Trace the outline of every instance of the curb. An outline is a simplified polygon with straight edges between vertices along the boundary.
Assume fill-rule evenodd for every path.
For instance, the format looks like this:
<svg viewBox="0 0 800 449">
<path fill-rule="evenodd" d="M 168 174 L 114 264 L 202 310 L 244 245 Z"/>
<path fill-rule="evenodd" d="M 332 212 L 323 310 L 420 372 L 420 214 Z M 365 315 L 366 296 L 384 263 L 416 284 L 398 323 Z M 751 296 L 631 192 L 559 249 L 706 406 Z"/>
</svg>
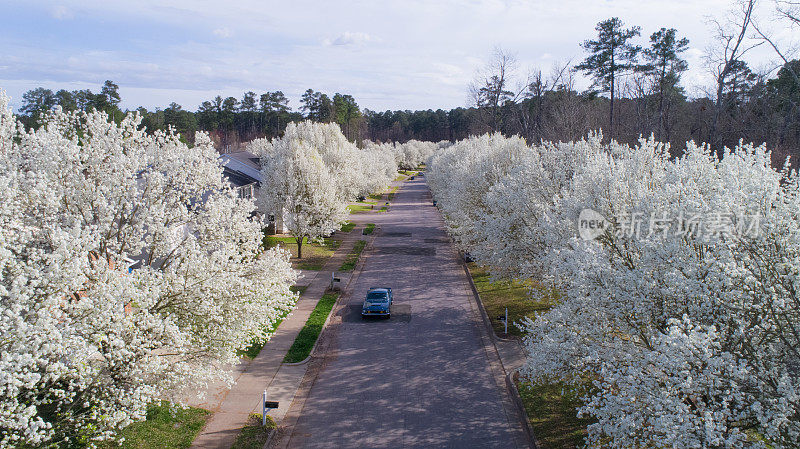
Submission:
<svg viewBox="0 0 800 449">
<path fill-rule="evenodd" d="M 353 267 L 355 268 L 349 272 L 349 277 L 343 289 L 340 289 L 340 293 L 325 321 L 314 345 L 306 358 L 298 362 L 282 362 L 282 365 L 291 366 L 297 366 L 307 364 L 315 354 L 318 345 L 321 339 L 322 333 L 327 327 L 330 320 L 334 313 L 334 308 L 339 305 L 339 301 L 344 295 L 346 290 L 349 286 L 357 267 Z M 362 252 L 363 255 L 365 251 L 371 244 L 372 239 L 366 239 L 367 244 Z M 378 227 L 376 224 L 376 227 L 372 234 L 373 236 L 377 234 Z M 360 255 L 357 265 L 361 264 L 362 257 Z M 365 240 L 360 238 L 355 241 Z M 327 293 L 327 289 L 323 295 L 323 296 Z"/>
<path fill-rule="evenodd" d="M 463 257 L 459 252 L 459 257 L 461 264 L 467 275 L 470 286 L 474 295 L 478 301 L 480 311 L 485 323 L 491 332 L 489 333 L 494 341 L 513 342 L 517 340 L 505 338 L 497 336 L 491 323 L 491 321 L 485 309 L 470 272 L 466 262 L 464 261 Z"/>
<path fill-rule="evenodd" d="M 302 365 L 308 363 L 314 355 L 315 352 L 320 341 L 321 331 L 314 345 L 310 351 L 308 356 L 304 359 L 298 362 L 283 362 L 282 365 L 293 366 Z M 332 309 L 322 326 L 323 331 L 327 327 L 330 320 L 333 315 L 333 309 Z M 339 294 L 335 303 L 334 302 L 334 307 L 339 303 L 339 299 L 344 295 L 344 290 L 340 290 L 340 294 Z M 353 272 L 350 272 L 350 277 L 345 285 L 348 286 L 352 277 Z M 327 294 L 327 290 L 323 295 Z"/>
<path fill-rule="evenodd" d="M 518 388 L 512 378 L 518 371 L 509 372 L 506 376 L 506 381 L 507 387 L 514 402 L 518 408 L 520 413 L 524 420 L 524 425 L 525 431 L 529 438 L 531 443 L 531 447 L 535 449 L 539 448 L 532 426 L 530 424 L 530 420 L 521 398 Z"/>
<path fill-rule="evenodd" d="M 270 433 L 262 447 L 263 449 L 267 449 L 272 441 L 274 437 L 277 433 L 277 428 L 272 428 L 274 429 L 271 429 Z"/>
<path fill-rule="evenodd" d="M 493 345 L 498 354 L 503 371 L 506 372 L 505 380 L 507 389 L 514 403 L 518 410 L 519 415 L 523 421 L 523 427 L 528 438 L 531 447 L 535 449 L 539 448 L 534 432 L 530 424 L 530 419 L 524 406 L 518 390 L 515 384 L 511 378 L 517 371 L 509 372 L 508 373 L 495 343 L 497 341 L 503 341 L 510 342 L 515 340 L 503 339 L 496 336 L 492 325 L 473 280 L 466 263 L 459 253 L 459 259 L 466 274 L 472 291 L 483 321 Z"/>
<path fill-rule="evenodd" d="M 308 393 L 313 386 L 319 373 L 315 373 L 311 379 L 309 376 L 309 369 L 313 369 L 314 365 L 306 369 L 293 401 L 283 420 L 284 426 L 281 428 L 288 432 L 284 434 L 275 442 L 274 447 L 280 449 L 287 448 L 299 416 L 305 406 Z M 352 280 L 358 276 L 362 270 L 367 259 L 374 240 L 380 232 L 380 226 L 376 225 L 376 228 L 364 249 L 360 258 L 349 279 L 333 307 L 318 337 L 317 342 L 323 341 L 323 336 L 336 327 L 329 326 L 329 319 L 342 309 L 342 299 L 349 295 L 349 288 Z M 315 355 L 316 347 L 316 343 L 307 360 L 298 363 L 306 363 L 312 359 L 316 359 L 315 363 L 325 359 Z M 296 416 L 291 416 L 292 412 L 292 408 L 298 400 L 298 398 L 302 398 L 299 404 L 299 410 Z M 305 398 L 302 394 L 298 395 L 304 387 L 304 382 L 308 382 L 305 391 Z M 269 448 L 265 444 L 264 449 Z"/>
</svg>

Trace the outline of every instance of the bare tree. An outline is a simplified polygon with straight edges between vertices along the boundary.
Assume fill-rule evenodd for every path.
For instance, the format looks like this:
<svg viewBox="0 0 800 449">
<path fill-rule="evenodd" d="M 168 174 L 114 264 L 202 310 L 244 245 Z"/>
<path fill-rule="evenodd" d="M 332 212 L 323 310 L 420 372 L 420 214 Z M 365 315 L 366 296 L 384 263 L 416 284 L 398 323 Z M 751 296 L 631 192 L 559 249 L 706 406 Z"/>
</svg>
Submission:
<svg viewBox="0 0 800 449">
<path fill-rule="evenodd" d="M 796 25 L 800 25 L 800 2 L 796 1 L 778 0 L 776 2 L 777 6 L 777 10 L 780 15 L 792 22 Z"/>
<path fill-rule="evenodd" d="M 797 48 L 791 48 L 798 43 L 789 43 L 787 48 L 782 48 L 767 30 L 760 26 L 756 21 L 752 21 L 752 26 L 756 33 L 756 38 L 768 43 L 783 62 L 784 66 L 789 72 L 797 86 L 800 87 L 800 76 L 789 63 L 798 56 L 791 53 L 798 53 Z M 800 27 L 800 2 L 776 0 L 776 10 L 778 18 L 789 22 L 790 28 L 796 28 Z"/>
<path fill-rule="evenodd" d="M 526 87 L 522 95 L 522 99 L 516 114 L 517 121 L 521 134 L 530 142 L 543 139 L 545 117 L 550 108 L 554 90 L 564 88 L 565 84 L 572 84 L 566 78 L 570 76 L 571 61 L 564 63 L 554 63 L 549 77 L 545 78 L 540 69 L 532 69 L 527 78 Z"/>
<path fill-rule="evenodd" d="M 513 92 L 514 74 L 517 68 L 517 60 L 515 56 L 505 51 L 501 47 L 496 47 L 493 52 L 492 58 L 483 69 L 478 72 L 475 79 L 469 86 L 470 100 L 482 114 L 488 115 L 487 121 L 491 131 L 495 132 L 501 130 L 503 122 L 503 108 L 508 104 L 515 104 L 522 93 L 522 89 L 517 89 Z"/>
<path fill-rule="evenodd" d="M 575 140 L 585 137 L 586 133 L 594 129 L 598 129 L 600 125 L 599 121 L 591 119 L 588 106 L 579 96 L 575 88 L 575 76 L 573 70 L 566 70 L 558 77 L 558 82 L 554 84 L 550 93 L 551 100 L 549 104 L 547 119 L 542 122 L 542 140 L 563 141 Z"/>
<path fill-rule="evenodd" d="M 721 114 L 726 106 L 724 99 L 724 89 L 730 75 L 734 72 L 737 65 L 741 63 L 741 58 L 749 51 L 763 42 L 751 42 L 747 37 L 748 31 L 752 24 L 753 13 L 757 0 L 739 0 L 737 4 L 738 8 L 723 22 L 712 20 L 711 22 L 715 28 L 716 38 L 720 46 L 708 48 L 707 59 L 709 64 L 716 79 L 716 90 L 714 110 L 711 126 L 709 132 L 709 140 L 712 146 L 716 151 L 721 152 L 721 141 L 719 129 L 719 122 Z"/>
</svg>

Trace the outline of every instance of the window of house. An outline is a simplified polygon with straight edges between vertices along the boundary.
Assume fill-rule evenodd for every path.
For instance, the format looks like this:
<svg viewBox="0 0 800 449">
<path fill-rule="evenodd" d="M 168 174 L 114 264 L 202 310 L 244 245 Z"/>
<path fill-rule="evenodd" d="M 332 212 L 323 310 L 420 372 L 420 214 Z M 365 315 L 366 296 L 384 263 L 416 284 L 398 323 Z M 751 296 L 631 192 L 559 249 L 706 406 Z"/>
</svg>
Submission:
<svg viewBox="0 0 800 449">
<path fill-rule="evenodd" d="M 239 187 L 238 190 L 238 194 L 239 198 L 246 199 L 252 198 L 253 196 L 253 184 L 249 184 L 249 185 Z"/>
</svg>

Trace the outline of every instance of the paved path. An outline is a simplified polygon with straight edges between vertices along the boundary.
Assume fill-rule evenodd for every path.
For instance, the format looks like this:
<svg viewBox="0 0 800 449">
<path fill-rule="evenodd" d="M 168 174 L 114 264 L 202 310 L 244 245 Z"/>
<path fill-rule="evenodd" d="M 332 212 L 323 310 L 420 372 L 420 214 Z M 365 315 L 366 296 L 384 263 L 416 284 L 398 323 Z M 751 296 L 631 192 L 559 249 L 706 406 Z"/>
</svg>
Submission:
<svg viewBox="0 0 800 449">
<path fill-rule="evenodd" d="M 249 414 L 254 411 L 260 412 L 260 402 L 264 389 L 268 389 L 268 395 L 271 400 L 280 400 L 282 407 L 278 412 L 284 413 L 291 402 L 300 379 L 305 375 L 305 366 L 282 365 L 283 358 L 329 284 L 333 270 L 338 268 L 357 240 L 364 238 L 361 234 L 362 226 L 358 226 L 348 234 L 340 234 L 343 241 L 341 246 L 327 262 L 320 272 L 302 272 L 306 280 L 298 281 L 298 285 L 308 285 L 293 311 L 280 325 L 275 333 L 256 358 L 251 361 L 245 361 L 232 368 L 235 383 L 230 390 L 224 385 L 215 385 L 210 388 L 205 402 L 191 404 L 211 410 L 213 414 L 199 435 L 193 441 L 192 448 L 230 448 L 241 428 L 246 425 Z M 345 283 L 348 279 L 349 274 L 337 272 L 337 276 Z M 279 370 L 284 375 L 276 381 Z M 295 384 L 291 379 L 298 379 Z"/>
<path fill-rule="evenodd" d="M 504 375 L 497 353 L 482 323 L 464 272 L 445 232 L 438 211 L 430 205 L 430 196 L 422 178 L 406 183 L 393 202 L 390 212 L 371 215 L 370 220 L 381 225 L 381 230 L 368 254 L 363 270 L 353 282 L 331 322 L 324 351 L 316 370 L 310 369 L 295 403 L 287 416 L 288 432 L 274 444 L 291 448 L 345 448 L 358 447 L 381 448 L 412 448 L 527 447 L 527 441 L 505 386 Z M 389 320 L 362 320 L 360 313 L 361 300 L 370 286 L 392 286 L 394 293 L 393 317 Z"/>
</svg>

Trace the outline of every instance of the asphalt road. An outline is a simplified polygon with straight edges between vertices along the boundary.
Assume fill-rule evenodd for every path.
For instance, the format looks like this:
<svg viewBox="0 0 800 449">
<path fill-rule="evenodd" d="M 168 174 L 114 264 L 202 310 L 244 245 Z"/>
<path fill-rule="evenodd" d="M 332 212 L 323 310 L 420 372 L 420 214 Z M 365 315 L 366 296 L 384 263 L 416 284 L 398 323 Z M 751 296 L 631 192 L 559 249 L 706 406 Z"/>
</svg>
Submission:
<svg viewBox="0 0 800 449">
<path fill-rule="evenodd" d="M 360 275 L 354 283 L 349 301 L 339 312 L 341 323 L 334 332 L 322 367 L 309 393 L 288 444 L 289 448 L 504 448 L 527 447 L 522 427 L 517 420 L 504 387 L 498 360 L 487 345 L 488 339 L 471 298 L 465 274 L 444 230 L 438 211 L 433 206 L 423 178 L 405 183 L 388 213 L 372 213 L 369 220 L 382 227 Z M 394 292 L 392 318 L 363 320 L 360 315 L 361 304 L 368 288 L 388 285 Z"/>
</svg>

